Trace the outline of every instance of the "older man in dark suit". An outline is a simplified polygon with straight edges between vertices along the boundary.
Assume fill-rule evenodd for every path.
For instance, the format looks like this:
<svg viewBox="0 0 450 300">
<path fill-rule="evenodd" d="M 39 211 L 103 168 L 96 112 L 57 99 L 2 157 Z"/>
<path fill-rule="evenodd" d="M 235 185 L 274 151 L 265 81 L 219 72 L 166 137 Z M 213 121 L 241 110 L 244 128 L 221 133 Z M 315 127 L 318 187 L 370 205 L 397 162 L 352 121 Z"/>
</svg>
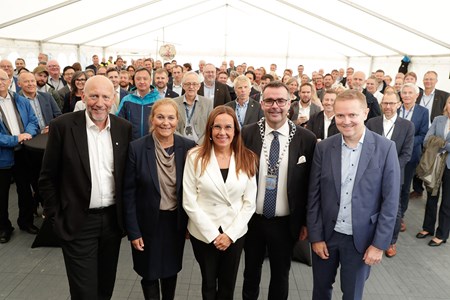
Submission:
<svg viewBox="0 0 450 300">
<path fill-rule="evenodd" d="M 200 95 L 210 99 L 213 101 L 213 107 L 218 107 L 216 106 L 223 105 L 231 101 L 230 94 L 226 85 L 221 83 L 216 80 L 216 67 L 212 64 L 209 63 L 205 65 L 203 72 L 204 80 L 201 85 L 198 91 L 198 95 Z"/>
<path fill-rule="evenodd" d="M 260 156 L 258 176 L 258 190 L 256 204 L 256 211 L 249 223 L 245 244 L 245 264 L 243 290 L 242 295 L 244 300 L 253 299 L 258 299 L 261 270 L 267 248 L 271 271 L 268 299 L 273 300 L 287 299 L 289 288 L 289 273 L 294 243 L 300 239 L 306 239 L 306 210 L 309 176 L 316 139 L 314 135 L 309 131 L 296 125 L 287 118 L 290 102 L 288 87 L 279 81 L 275 81 L 267 84 L 264 89 L 261 105 L 265 117 L 256 123 L 243 127 L 242 134 L 245 145 Z"/>
<path fill-rule="evenodd" d="M 401 185 L 403 182 L 405 167 L 412 155 L 414 143 L 414 124 L 410 121 L 398 117 L 397 110 L 400 105 L 400 97 L 395 91 L 386 89 L 381 103 L 381 107 L 383 114 L 383 116 L 374 117 L 366 123 L 367 128 L 395 142 L 399 161 L 401 178 Z M 389 249 L 385 251 L 386 257 L 392 257 L 396 255 L 397 251 L 396 243 L 401 226 L 402 210 L 403 210 L 400 203 L 393 235 Z"/>
<path fill-rule="evenodd" d="M 49 136 L 39 183 L 42 196 L 45 200 L 44 215 L 54 221 L 54 231 L 61 240 L 65 263 L 72 299 L 110 299 L 113 292 L 120 245 L 124 232 L 122 210 L 122 183 L 128 147 L 131 137 L 131 127 L 130 123 L 109 113 L 114 100 L 114 86 L 106 76 L 94 76 L 86 82 L 83 98 L 86 104 L 86 110 L 63 115 L 50 123 Z"/>
<path fill-rule="evenodd" d="M 369 275 L 371 266 L 381 262 L 383 251 L 389 247 L 391 240 L 399 204 L 400 180 L 400 169 L 394 143 L 366 129 L 364 123 L 369 112 L 364 94 L 354 90 L 348 90 L 338 95 L 334 106 L 337 126 L 341 134 L 335 135 L 318 143 L 314 155 L 310 179 L 307 220 L 309 240 L 312 244 L 313 254 L 313 300 L 331 300 L 333 285 L 339 264 L 341 275 L 341 287 L 344 299 L 362 299 L 365 282 Z"/>
</svg>

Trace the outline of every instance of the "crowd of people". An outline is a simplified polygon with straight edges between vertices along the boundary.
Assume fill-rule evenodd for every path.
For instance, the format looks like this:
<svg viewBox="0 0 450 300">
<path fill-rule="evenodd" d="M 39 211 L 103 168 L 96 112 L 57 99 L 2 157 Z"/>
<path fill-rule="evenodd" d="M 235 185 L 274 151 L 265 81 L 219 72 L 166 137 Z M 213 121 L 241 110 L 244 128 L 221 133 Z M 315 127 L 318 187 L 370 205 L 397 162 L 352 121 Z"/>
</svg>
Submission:
<svg viewBox="0 0 450 300">
<path fill-rule="evenodd" d="M 0 243 L 9 243 L 14 229 L 8 215 L 9 189 L 13 178 L 17 188 L 19 212 L 18 228 L 33 235 L 40 231 L 33 221 L 40 205 L 61 243 L 72 299 L 110 299 L 113 292 L 121 240 L 126 234 L 131 244 L 134 270 L 142 277 L 141 284 L 145 299 L 174 299 L 178 273 L 182 267 L 185 239 L 189 239 L 201 271 L 203 299 L 233 299 L 242 251 L 245 256 L 242 299 L 259 299 L 263 260 L 268 257 L 270 267 L 269 299 L 287 299 L 293 248 L 298 240 L 309 240 L 312 249 L 313 300 L 331 299 L 333 285 L 339 265 L 344 299 L 361 299 L 371 266 L 380 263 L 384 254 L 388 257 L 396 256 L 398 234 L 408 229 L 405 220 L 409 199 L 421 197 L 426 189 L 427 200 L 422 230 L 415 236 L 419 239 L 430 237 L 429 246 L 436 247 L 446 243 L 450 229 L 450 116 L 450 94 L 436 88 L 438 77 L 434 70 L 423 74 L 423 89 L 418 86 L 415 72 L 399 73 L 393 78 L 380 69 L 368 75 L 350 68 L 305 74 L 303 65 L 297 66 L 297 74 L 288 68 L 278 75 L 276 64 L 270 64 L 270 70 L 224 61 L 219 67 L 201 60 L 195 72 L 190 63 L 164 62 L 149 58 L 136 60 L 127 66 L 121 57 L 100 60 L 96 54 L 84 71 L 79 63 L 61 68 L 57 61 L 41 53 L 38 66 L 28 69 L 25 60 L 18 58 L 14 66 L 5 58 L 0 63 Z M 27 143 L 39 135 L 48 137 L 45 152 L 27 147 Z"/>
</svg>

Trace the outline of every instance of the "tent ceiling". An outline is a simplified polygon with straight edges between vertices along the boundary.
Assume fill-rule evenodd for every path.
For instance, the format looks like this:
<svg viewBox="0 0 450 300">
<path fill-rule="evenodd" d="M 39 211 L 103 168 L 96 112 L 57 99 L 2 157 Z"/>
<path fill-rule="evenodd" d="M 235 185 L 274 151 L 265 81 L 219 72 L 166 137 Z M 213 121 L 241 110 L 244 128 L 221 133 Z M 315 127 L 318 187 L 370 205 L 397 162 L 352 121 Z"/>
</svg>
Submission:
<svg viewBox="0 0 450 300">
<path fill-rule="evenodd" d="M 428 0 L 426 4 L 407 1 L 324 0 L 320 1 L 290 0 L 158 0 L 96 1 L 19 0 L 8 3 L 8 14 L 4 14 L 0 26 L 0 38 L 100 47 L 108 51 L 127 49 L 141 53 L 153 52 L 164 42 L 175 44 L 178 52 L 203 55 L 231 56 L 235 55 L 278 56 L 294 57 L 311 56 L 355 57 L 360 56 L 387 56 L 410 55 L 414 56 L 447 55 L 450 51 L 450 38 L 442 25 L 446 17 L 443 0 Z"/>
</svg>

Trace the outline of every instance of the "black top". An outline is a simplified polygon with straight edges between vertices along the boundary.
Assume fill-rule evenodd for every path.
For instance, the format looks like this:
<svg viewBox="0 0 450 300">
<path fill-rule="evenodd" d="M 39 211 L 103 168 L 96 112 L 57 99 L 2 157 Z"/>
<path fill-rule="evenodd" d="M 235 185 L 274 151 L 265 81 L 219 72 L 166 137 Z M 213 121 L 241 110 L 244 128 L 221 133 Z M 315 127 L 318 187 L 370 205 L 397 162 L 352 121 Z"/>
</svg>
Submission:
<svg viewBox="0 0 450 300">
<path fill-rule="evenodd" d="M 225 169 L 220 169 L 224 182 L 226 182 L 227 177 L 229 169 L 227 168 Z"/>
</svg>

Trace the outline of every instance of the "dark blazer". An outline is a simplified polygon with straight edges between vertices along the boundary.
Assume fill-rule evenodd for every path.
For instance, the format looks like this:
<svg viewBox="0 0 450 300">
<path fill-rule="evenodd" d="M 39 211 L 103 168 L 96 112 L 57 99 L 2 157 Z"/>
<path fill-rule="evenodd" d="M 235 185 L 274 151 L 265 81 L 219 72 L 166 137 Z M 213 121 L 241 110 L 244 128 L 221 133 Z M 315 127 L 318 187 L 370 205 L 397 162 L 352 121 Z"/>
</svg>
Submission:
<svg viewBox="0 0 450 300">
<path fill-rule="evenodd" d="M 226 103 L 231 101 L 230 93 L 229 93 L 227 85 L 221 83 L 217 81 L 215 81 L 215 88 L 214 97 L 213 108 L 214 108 L 220 105 L 224 105 Z M 204 82 L 202 82 L 198 92 L 197 94 L 203 96 L 204 96 Z"/>
<path fill-rule="evenodd" d="M 70 92 L 69 85 L 65 85 L 65 86 L 57 91 L 58 95 L 59 95 L 60 99 L 64 99 L 66 96 L 66 94 L 70 94 Z"/>
<path fill-rule="evenodd" d="M 381 114 L 381 110 L 377 99 L 369 92 L 365 89 L 363 91 L 364 96 L 365 95 L 368 108 L 369 108 L 369 112 L 367 117 L 366 122 L 370 119 L 374 117 L 382 115 Z"/>
<path fill-rule="evenodd" d="M 289 158 L 288 165 L 287 186 L 287 194 L 289 205 L 290 215 L 289 219 L 292 238 L 296 241 L 298 240 L 301 226 L 306 225 L 306 211 L 309 177 L 314 149 L 316 145 L 316 137 L 309 131 L 299 126 L 296 126 L 296 131 L 289 146 L 288 155 Z M 259 125 L 255 123 L 243 127 L 242 131 L 242 135 L 245 145 L 260 157 L 262 150 L 262 142 Z M 305 156 L 305 163 L 298 163 L 300 157 Z"/>
<path fill-rule="evenodd" d="M 166 98 L 174 98 L 179 97 L 178 93 L 175 92 L 168 88 L 167 89 L 165 95 Z"/>
<path fill-rule="evenodd" d="M 432 108 L 430 114 L 430 123 L 432 123 L 435 117 L 443 114 L 443 110 L 445 106 L 447 100 L 450 95 L 450 94 L 445 91 L 437 89 L 435 89 L 435 94 L 434 96 Z M 416 100 L 416 104 L 420 104 L 424 92 L 423 89 L 419 92 L 419 95 Z"/>
<path fill-rule="evenodd" d="M 249 102 L 247 108 L 246 114 L 244 120 L 244 125 L 255 123 L 259 120 L 264 116 L 264 114 L 261 108 L 260 103 L 256 101 L 251 98 L 249 98 Z M 236 101 L 232 101 L 225 104 L 225 105 L 230 107 L 234 110 L 236 110 Z"/>
<path fill-rule="evenodd" d="M 370 131 L 366 130 L 354 184 L 352 196 L 352 223 L 354 244 L 356 249 L 359 253 L 364 253 L 371 244 L 379 249 L 387 249 L 391 241 L 399 205 L 400 185 L 400 172 L 395 143 Z M 338 134 L 324 140 L 317 144 L 312 165 L 309 190 L 307 219 L 308 225 L 308 234 L 310 242 L 328 241 L 333 234 L 339 212 L 341 189 L 341 169 L 342 135 Z"/>
<path fill-rule="evenodd" d="M 89 160 L 89 152 L 87 138 L 85 110 L 63 115 L 50 122 L 49 134 L 47 146 L 44 156 L 39 182 L 39 188 L 44 201 L 44 213 L 47 218 L 54 218 L 54 231 L 63 240 L 70 241 L 74 239 L 82 227 L 88 214 L 91 192 L 91 176 Z M 115 197 L 119 228 L 123 230 L 122 197 L 122 184 L 129 143 L 131 139 L 131 123 L 110 113 L 111 135 L 114 163 Z"/>
<path fill-rule="evenodd" d="M 422 145 L 427 132 L 429 127 L 429 115 L 428 109 L 417 104 L 414 107 L 413 113 L 411 121 L 414 125 L 415 130 L 414 137 L 414 143 L 412 155 L 410 161 L 412 163 L 418 163 L 422 154 Z M 399 109 L 397 114 L 401 117 Z"/>
<path fill-rule="evenodd" d="M 120 88 L 120 94 L 119 96 L 121 101 L 125 96 L 127 96 L 129 94 L 128 91 L 122 88 Z"/>
<path fill-rule="evenodd" d="M 157 172 L 157 167 L 155 149 L 155 142 L 151 134 L 149 134 L 130 143 L 130 146 L 127 165 L 125 171 L 124 183 L 123 190 L 125 225 L 129 240 L 134 240 L 144 236 L 152 236 L 157 230 L 159 217 L 161 196 L 160 191 L 160 185 Z M 174 137 L 174 147 L 176 171 L 177 206 L 178 220 L 178 229 L 186 229 L 187 223 L 187 216 L 182 207 L 182 179 L 186 155 L 188 150 L 195 146 L 195 142 L 175 134 Z"/>
<path fill-rule="evenodd" d="M 22 88 L 18 85 L 18 78 L 14 76 L 13 75 L 13 79 L 16 90 L 16 93 L 19 93 L 20 92 Z"/>
<path fill-rule="evenodd" d="M 391 136 L 391 140 L 395 142 L 396 146 L 397 153 L 401 170 L 401 183 L 403 183 L 404 169 L 407 163 L 411 158 L 413 150 L 414 142 L 414 124 L 410 121 L 402 118 L 397 115 L 397 118 Z M 368 129 L 378 134 L 383 136 L 383 116 L 379 116 L 369 120 L 366 125 Z"/>
<path fill-rule="evenodd" d="M 250 93 L 250 97 L 257 101 L 258 102 L 260 101 L 261 93 L 262 92 L 260 92 L 253 87 L 252 86 Z"/>
<path fill-rule="evenodd" d="M 321 111 L 311 116 L 306 126 L 306 128 L 310 130 L 316 135 L 317 139 L 319 139 L 323 140 L 325 135 L 324 128 L 324 113 L 325 112 Z M 339 133 L 339 131 L 336 126 L 335 120 L 334 116 L 333 118 L 330 125 L 328 129 L 328 137 Z"/>
</svg>

